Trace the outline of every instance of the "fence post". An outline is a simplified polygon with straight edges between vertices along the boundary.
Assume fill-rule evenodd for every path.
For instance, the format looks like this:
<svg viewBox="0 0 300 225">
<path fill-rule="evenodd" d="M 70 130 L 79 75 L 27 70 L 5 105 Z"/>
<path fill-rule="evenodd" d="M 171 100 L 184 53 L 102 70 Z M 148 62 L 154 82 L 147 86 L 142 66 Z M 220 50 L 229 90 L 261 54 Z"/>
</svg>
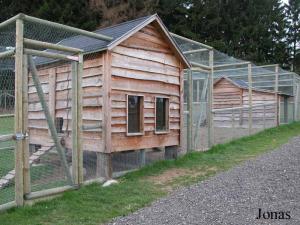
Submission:
<svg viewBox="0 0 300 225">
<path fill-rule="evenodd" d="M 253 120 L 252 115 L 252 110 L 253 112 L 252 105 L 253 107 L 252 100 L 252 66 L 250 62 L 248 65 L 248 100 L 249 106 L 248 119 L 248 123 L 249 135 L 251 135 L 252 129 L 252 121 L 253 123 L 252 118 Z"/>
<path fill-rule="evenodd" d="M 190 70 L 188 70 L 188 75 L 187 79 L 188 85 L 188 112 L 187 129 L 187 151 L 191 151 L 193 147 L 192 139 L 193 127 L 193 86 L 192 71 Z"/>
<path fill-rule="evenodd" d="M 275 97 L 274 95 L 275 99 L 275 120 L 276 126 L 279 126 L 279 102 L 278 95 L 279 97 L 278 92 L 278 81 L 279 77 L 277 76 L 279 76 L 278 71 L 279 73 L 279 66 L 278 63 L 275 67 Z"/>
<path fill-rule="evenodd" d="M 23 75 L 23 37 L 24 25 L 23 20 L 17 18 L 16 23 L 16 41 L 15 64 L 15 134 L 16 138 L 15 153 L 15 199 L 17 206 L 21 206 L 24 204 L 23 172 L 23 144 L 24 140 L 23 138 L 24 132 L 23 109 L 23 78 L 22 73 Z"/>
<path fill-rule="evenodd" d="M 267 106 L 263 105 L 263 127 L 265 130 L 266 126 L 266 107 Z"/>
<path fill-rule="evenodd" d="M 293 121 L 296 121 L 296 103 L 297 105 L 296 101 L 297 95 L 296 85 L 296 81 L 295 74 L 293 74 L 293 93 L 294 97 L 293 104 Z"/>
<path fill-rule="evenodd" d="M 83 96 L 82 98 L 83 93 L 82 80 L 83 74 L 84 60 L 83 55 L 81 52 L 79 55 L 78 67 L 77 72 L 78 72 L 77 77 L 78 75 L 77 82 L 77 119 L 78 123 L 77 124 L 77 132 L 78 140 L 80 140 L 77 145 L 78 150 L 78 166 L 79 164 L 78 171 L 78 182 L 80 186 L 83 182 L 83 153 L 82 134 L 82 122 L 83 116 L 82 118 L 83 102 Z"/>
<path fill-rule="evenodd" d="M 232 116 L 231 114 L 232 124 L 232 128 L 236 127 L 234 125 L 235 120 L 234 122 L 234 115 L 235 117 L 234 112 L 233 106 L 234 107 L 232 104 L 232 108 L 231 112 Z"/>
<path fill-rule="evenodd" d="M 72 138 L 72 174 L 74 185 L 77 186 L 79 185 L 79 178 L 78 174 L 79 170 L 78 171 L 79 166 L 78 157 L 78 142 L 79 144 L 78 135 L 78 131 L 77 127 L 78 119 L 78 110 L 77 112 L 78 106 L 78 94 L 77 96 L 78 90 L 78 62 L 73 62 L 71 63 L 72 85 Z"/>
<path fill-rule="evenodd" d="M 23 90 L 22 88 L 23 94 L 23 119 L 24 133 L 28 133 L 28 82 L 28 57 L 25 53 L 23 56 Z M 23 172 L 23 177 L 24 187 L 23 187 L 25 195 L 30 193 L 31 191 L 30 176 L 30 167 L 29 158 L 30 154 L 29 149 L 29 140 L 27 137 L 23 142 L 23 161 L 24 165 Z"/>
<path fill-rule="evenodd" d="M 214 54 L 213 50 L 210 50 L 209 53 L 209 64 L 210 70 L 208 82 L 208 105 L 207 110 L 208 108 L 208 113 L 207 117 L 208 123 L 208 146 L 209 148 L 213 146 L 214 142 L 214 136 L 213 117 L 213 87 L 214 83 L 213 79 L 214 69 Z"/>
</svg>

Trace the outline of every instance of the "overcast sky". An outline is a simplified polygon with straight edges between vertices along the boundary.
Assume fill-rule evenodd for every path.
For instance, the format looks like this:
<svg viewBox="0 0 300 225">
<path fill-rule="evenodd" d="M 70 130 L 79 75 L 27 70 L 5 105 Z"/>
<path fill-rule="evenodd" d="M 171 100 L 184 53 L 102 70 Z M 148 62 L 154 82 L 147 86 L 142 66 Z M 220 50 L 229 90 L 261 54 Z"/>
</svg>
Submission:
<svg viewBox="0 0 300 225">
<path fill-rule="evenodd" d="M 288 0 L 282 0 L 282 2 L 287 3 L 288 3 Z"/>
</svg>

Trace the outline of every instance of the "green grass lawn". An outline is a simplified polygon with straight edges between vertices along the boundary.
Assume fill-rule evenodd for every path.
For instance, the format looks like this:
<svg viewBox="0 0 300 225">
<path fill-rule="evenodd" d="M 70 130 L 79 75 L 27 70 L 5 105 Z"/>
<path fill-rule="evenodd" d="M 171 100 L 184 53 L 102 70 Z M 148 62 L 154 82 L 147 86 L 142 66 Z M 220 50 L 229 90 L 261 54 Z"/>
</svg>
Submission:
<svg viewBox="0 0 300 225">
<path fill-rule="evenodd" d="M 245 161 L 275 148 L 287 142 L 291 138 L 300 134 L 300 123 L 294 123 L 292 124 L 266 130 L 250 137 L 245 137 L 228 143 L 215 146 L 207 152 L 194 152 L 181 157 L 176 160 L 162 161 L 146 167 L 138 171 L 128 174 L 119 180 L 120 184 L 105 188 L 101 187 L 98 183 L 83 187 L 79 190 L 66 192 L 61 197 L 44 202 L 38 203 L 32 207 L 28 206 L 21 208 L 16 208 L 0 214 L 0 225 L 8 224 L 12 225 L 19 224 L 53 224 L 57 225 L 62 224 L 100 224 L 111 220 L 113 217 L 125 215 L 151 203 L 158 198 L 164 196 L 171 190 L 177 187 L 191 184 L 203 180 L 220 172 L 225 171 Z M 172 171 L 177 171 L 177 173 L 172 173 Z"/>
</svg>

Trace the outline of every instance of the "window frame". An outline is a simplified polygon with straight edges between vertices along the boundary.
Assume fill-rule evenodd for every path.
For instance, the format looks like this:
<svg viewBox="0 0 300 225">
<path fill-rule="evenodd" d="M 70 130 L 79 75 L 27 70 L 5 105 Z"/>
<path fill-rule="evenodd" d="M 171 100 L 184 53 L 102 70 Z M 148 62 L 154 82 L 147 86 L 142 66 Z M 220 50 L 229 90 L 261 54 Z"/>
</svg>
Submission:
<svg viewBox="0 0 300 225">
<path fill-rule="evenodd" d="M 157 134 L 166 134 L 170 133 L 170 99 L 169 97 L 161 96 L 156 96 L 155 99 L 155 109 L 154 107 L 155 115 L 155 126 L 154 133 Z M 157 130 L 157 125 L 156 121 L 157 117 L 156 111 L 157 107 L 156 108 L 157 104 L 157 99 L 160 98 L 167 99 L 167 103 L 166 108 L 167 108 L 166 113 L 167 111 L 166 119 L 167 123 L 166 121 L 167 129 L 165 130 Z"/>
<path fill-rule="evenodd" d="M 126 94 L 126 136 L 141 136 L 145 134 L 144 127 L 144 100 L 145 96 L 144 95 L 132 94 Z M 128 102 L 129 96 L 132 96 L 139 97 L 143 100 L 141 100 L 140 109 L 140 132 L 130 133 L 127 131 L 129 130 L 128 115 L 129 110 L 128 109 Z"/>
</svg>

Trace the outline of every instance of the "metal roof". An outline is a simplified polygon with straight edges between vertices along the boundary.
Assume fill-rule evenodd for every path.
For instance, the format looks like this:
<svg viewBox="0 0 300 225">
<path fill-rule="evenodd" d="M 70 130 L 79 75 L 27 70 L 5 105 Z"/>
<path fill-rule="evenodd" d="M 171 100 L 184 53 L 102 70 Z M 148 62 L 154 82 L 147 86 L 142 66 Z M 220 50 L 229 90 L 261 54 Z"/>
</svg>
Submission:
<svg viewBox="0 0 300 225">
<path fill-rule="evenodd" d="M 82 49 L 87 53 L 89 52 L 93 52 L 105 49 L 116 40 L 120 38 L 128 32 L 132 30 L 139 25 L 144 22 L 152 16 L 145 16 L 147 17 L 142 17 L 137 19 L 125 22 L 112 26 L 96 30 L 95 33 L 97 33 L 113 37 L 113 41 L 104 41 L 80 35 L 69 38 L 63 40 L 58 43 L 59 44 L 70 47 L 74 47 Z"/>
</svg>

